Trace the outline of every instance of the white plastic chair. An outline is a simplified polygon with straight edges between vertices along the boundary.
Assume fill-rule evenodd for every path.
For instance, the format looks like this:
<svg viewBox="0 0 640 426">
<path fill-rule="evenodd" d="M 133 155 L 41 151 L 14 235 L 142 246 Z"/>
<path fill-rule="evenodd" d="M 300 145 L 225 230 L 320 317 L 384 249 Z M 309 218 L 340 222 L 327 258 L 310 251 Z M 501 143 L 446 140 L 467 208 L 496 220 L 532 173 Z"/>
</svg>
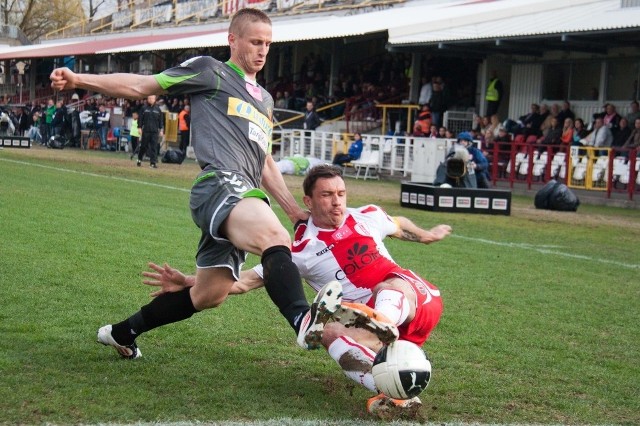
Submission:
<svg viewBox="0 0 640 426">
<path fill-rule="evenodd" d="M 352 161 L 352 165 L 353 165 L 356 171 L 355 178 L 358 179 L 363 168 L 364 170 L 363 179 L 372 178 L 379 179 L 380 157 L 380 150 L 374 150 L 376 151 L 369 150 L 365 155 L 365 151 L 363 149 L 363 153 L 360 159 Z M 372 174 L 373 171 L 376 174 Z"/>
</svg>

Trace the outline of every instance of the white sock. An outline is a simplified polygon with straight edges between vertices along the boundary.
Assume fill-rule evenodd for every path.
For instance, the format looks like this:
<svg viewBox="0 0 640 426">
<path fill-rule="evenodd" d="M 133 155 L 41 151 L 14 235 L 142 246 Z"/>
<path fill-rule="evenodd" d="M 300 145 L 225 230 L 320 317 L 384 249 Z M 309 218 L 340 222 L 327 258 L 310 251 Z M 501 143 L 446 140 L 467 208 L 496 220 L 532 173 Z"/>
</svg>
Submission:
<svg viewBox="0 0 640 426">
<path fill-rule="evenodd" d="M 351 379 L 373 392 L 377 392 L 371 372 L 371 368 L 376 354 L 368 348 L 359 344 L 354 340 L 347 336 L 341 336 L 334 341 L 328 348 L 328 352 L 343 370 L 344 374 Z"/>
<path fill-rule="evenodd" d="M 405 296 L 401 291 L 392 289 L 384 289 L 378 292 L 375 303 L 375 310 L 381 313 L 397 326 L 402 325 L 407 318 L 410 310 L 409 303 Z"/>
</svg>

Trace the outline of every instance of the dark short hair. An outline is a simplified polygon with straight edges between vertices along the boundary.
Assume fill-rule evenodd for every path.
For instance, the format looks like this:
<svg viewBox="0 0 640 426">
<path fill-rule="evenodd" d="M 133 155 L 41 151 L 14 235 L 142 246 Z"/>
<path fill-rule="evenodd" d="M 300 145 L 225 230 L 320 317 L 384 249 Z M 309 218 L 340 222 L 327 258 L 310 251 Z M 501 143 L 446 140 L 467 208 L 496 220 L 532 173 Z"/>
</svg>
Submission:
<svg viewBox="0 0 640 426">
<path fill-rule="evenodd" d="M 306 196 L 311 196 L 316 183 L 320 179 L 329 179 L 335 177 L 342 177 L 342 169 L 333 165 L 327 164 L 321 164 L 311 168 L 308 172 L 303 182 L 303 191 Z"/>
</svg>

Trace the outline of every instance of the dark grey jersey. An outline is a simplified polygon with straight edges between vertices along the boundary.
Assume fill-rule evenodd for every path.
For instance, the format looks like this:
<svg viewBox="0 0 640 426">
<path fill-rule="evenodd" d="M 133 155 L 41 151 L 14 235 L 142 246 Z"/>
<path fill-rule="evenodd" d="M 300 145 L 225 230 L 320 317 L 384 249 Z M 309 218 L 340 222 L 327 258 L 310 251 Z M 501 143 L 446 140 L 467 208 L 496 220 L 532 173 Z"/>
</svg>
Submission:
<svg viewBox="0 0 640 426">
<path fill-rule="evenodd" d="M 191 104 L 191 139 L 197 160 L 202 168 L 210 165 L 216 169 L 240 173 L 259 187 L 266 155 L 271 153 L 273 100 L 270 94 L 260 86 L 246 80 L 239 69 L 210 57 L 196 57 L 156 75 L 156 81 L 171 95 L 189 95 Z"/>
</svg>

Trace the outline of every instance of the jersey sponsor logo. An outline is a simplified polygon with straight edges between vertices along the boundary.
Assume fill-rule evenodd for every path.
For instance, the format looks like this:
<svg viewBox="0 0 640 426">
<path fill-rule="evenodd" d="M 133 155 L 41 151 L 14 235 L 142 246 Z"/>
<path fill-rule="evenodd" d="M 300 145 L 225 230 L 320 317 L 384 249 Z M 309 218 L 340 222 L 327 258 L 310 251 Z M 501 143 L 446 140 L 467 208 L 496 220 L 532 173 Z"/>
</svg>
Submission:
<svg viewBox="0 0 640 426">
<path fill-rule="evenodd" d="M 343 226 L 343 227 L 339 229 L 331 235 L 335 240 L 339 240 L 344 239 L 352 235 L 353 234 L 352 230 L 348 227 L 347 226 Z"/>
<path fill-rule="evenodd" d="M 250 140 L 257 143 L 263 152 L 267 153 L 269 147 L 269 143 L 268 136 L 256 125 L 252 123 L 249 123 L 249 133 L 248 135 Z"/>
<path fill-rule="evenodd" d="M 359 271 L 378 260 L 382 255 L 377 251 L 370 251 L 368 244 L 361 245 L 356 243 L 346 251 L 346 258 L 348 262 L 341 265 L 341 269 L 335 272 L 335 278 L 338 280 L 342 280 Z"/>
<path fill-rule="evenodd" d="M 265 133 L 266 137 L 270 140 L 273 132 L 273 124 L 271 120 L 251 104 L 240 99 L 232 97 L 230 97 L 228 101 L 228 108 L 227 113 L 228 115 L 243 118 L 256 125 Z"/>
</svg>

